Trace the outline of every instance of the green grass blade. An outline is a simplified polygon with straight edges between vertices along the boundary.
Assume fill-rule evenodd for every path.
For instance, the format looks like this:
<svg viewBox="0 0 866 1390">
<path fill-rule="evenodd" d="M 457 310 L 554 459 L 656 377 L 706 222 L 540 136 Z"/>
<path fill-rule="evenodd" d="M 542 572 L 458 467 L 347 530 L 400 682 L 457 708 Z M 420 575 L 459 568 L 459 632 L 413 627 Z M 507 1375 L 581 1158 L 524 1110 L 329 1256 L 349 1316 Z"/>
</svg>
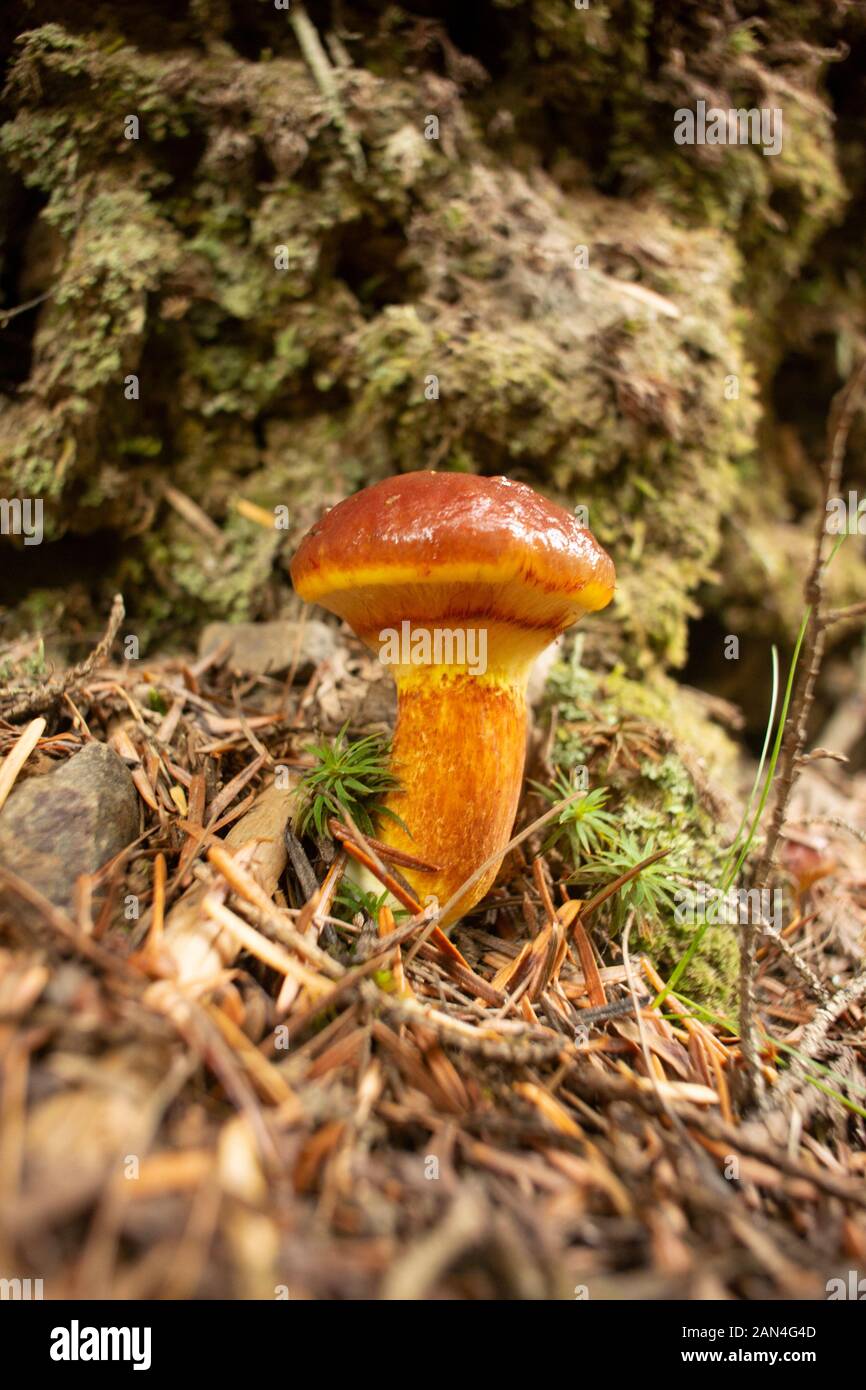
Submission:
<svg viewBox="0 0 866 1390">
<path fill-rule="evenodd" d="M 721 874 L 722 891 L 726 893 L 733 881 L 733 877 L 728 876 L 735 860 L 738 846 L 754 802 L 763 773 L 774 725 L 779 689 L 779 671 L 778 650 L 774 643 L 772 650 L 772 688 L 770 709 L 759 763 L 748 799 Z"/>
</svg>

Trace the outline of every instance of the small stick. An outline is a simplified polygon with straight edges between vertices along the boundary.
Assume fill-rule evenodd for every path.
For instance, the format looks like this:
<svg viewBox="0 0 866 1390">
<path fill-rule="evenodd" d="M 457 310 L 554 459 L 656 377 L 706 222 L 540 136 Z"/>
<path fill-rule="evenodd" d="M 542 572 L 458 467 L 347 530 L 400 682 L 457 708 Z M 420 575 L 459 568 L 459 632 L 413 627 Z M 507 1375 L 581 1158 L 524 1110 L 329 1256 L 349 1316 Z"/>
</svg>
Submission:
<svg viewBox="0 0 866 1390">
<path fill-rule="evenodd" d="M 593 1025 L 626 1015 L 649 1006 L 652 1001 L 652 995 L 642 995 L 636 1000 L 631 996 L 617 1001 L 579 1011 L 577 1017 L 578 1026 L 583 1026 L 587 1024 Z"/>
<path fill-rule="evenodd" d="M 771 868 L 783 825 L 796 770 L 796 761 L 806 742 L 807 725 L 823 650 L 826 621 L 820 610 L 824 594 L 824 578 L 827 504 L 840 488 L 842 468 L 850 430 L 860 405 L 866 378 L 866 356 L 857 365 L 846 384 L 833 400 L 828 423 L 823 506 L 818 518 L 812 566 L 805 587 L 805 598 L 811 610 L 792 703 L 779 762 L 780 773 L 772 820 L 755 877 L 757 882 L 764 882 Z"/>
<path fill-rule="evenodd" d="M 845 608 L 828 611 L 824 619 L 825 627 L 839 622 L 846 622 L 866 615 L 866 601 L 858 601 Z"/>
<path fill-rule="evenodd" d="M 219 902 L 215 895 L 208 893 L 203 901 L 202 909 L 206 915 L 223 927 L 232 935 L 242 948 L 284 976 L 290 976 L 303 985 L 314 997 L 327 991 L 327 981 L 292 957 L 280 946 L 273 942 Z"/>
<path fill-rule="evenodd" d="M 317 32 L 300 0 L 296 1 L 290 20 L 303 55 L 323 96 L 348 158 L 356 181 L 361 182 L 366 174 L 366 164 L 360 143 L 350 127 L 344 111 L 333 69 Z"/>
<path fill-rule="evenodd" d="M 0 809 L 3 806 L 21 770 L 35 748 L 46 727 L 46 719 L 38 718 L 33 720 L 21 734 L 9 753 L 0 765 Z"/>
<path fill-rule="evenodd" d="M 380 857 L 402 867 L 406 867 L 419 872 L 434 873 L 442 872 L 440 866 L 432 865 L 402 851 L 398 850 L 371 836 L 367 836 L 366 840 L 370 847 L 376 850 Z M 329 828 L 334 836 L 343 843 L 348 839 L 352 838 L 351 832 L 337 818 L 331 817 L 328 823 Z"/>
<path fill-rule="evenodd" d="M 305 934 L 312 921 L 319 923 L 323 920 L 322 911 L 327 912 L 334 898 L 345 868 L 346 856 L 342 850 L 328 870 L 321 886 L 317 886 L 311 896 L 300 910 L 296 922 L 296 930 L 300 933 Z"/>
<path fill-rule="evenodd" d="M 41 689 L 24 697 L 3 712 L 3 716 L 11 722 L 45 710 L 52 709 L 63 697 L 66 692 L 81 684 L 102 661 L 107 657 L 125 615 L 123 597 L 118 593 L 114 598 L 105 633 L 89 656 L 83 661 L 72 667 L 60 677 L 47 682 Z"/>
<path fill-rule="evenodd" d="M 798 1053 L 774 1090 L 771 1104 L 775 1109 L 802 1079 L 806 1073 L 811 1060 L 818 1057 L 825 1050 L 827 1033 L 834 1022 L 853 1004 L 866 997 L 866 970 L 863 970 L 819 1009 L 811 1023 L 805 1028 L 798 1049 Z"/>
<path fill-rule="evenodd" d="M 296 835 L 290 824 L 287 824 L 285 831 L 285 845 L 292 867 L 301 887 L 305 900 L 310 899 L 318 889 L 318 884 L 314 873 L 300 840 Z"/>
<path fill-rule="evenodd" d="M 808 963 L 780 933 L 774 937 L 774 942 L 795 968 L 818 999 L 825 1005 L 829 1003 L 831 999 L 830 992 Z"/>
</svg>

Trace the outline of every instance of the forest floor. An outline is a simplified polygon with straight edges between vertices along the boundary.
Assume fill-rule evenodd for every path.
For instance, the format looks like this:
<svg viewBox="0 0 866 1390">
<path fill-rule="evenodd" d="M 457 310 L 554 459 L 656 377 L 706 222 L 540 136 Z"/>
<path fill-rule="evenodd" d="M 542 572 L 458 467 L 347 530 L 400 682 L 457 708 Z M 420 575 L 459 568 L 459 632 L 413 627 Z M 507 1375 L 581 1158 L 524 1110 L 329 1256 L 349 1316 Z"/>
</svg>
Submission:
<svg viewBox="0 0 866 1390">
<path fill-rule="evenodd" d="M 0 494 L 6 508 L 0 581 L 0 1276 L 43 1279 L 46 1298 L 826 1299 L 866 1288 L 866 770 L 865 550 L 852 529 L 824 592 L 825 535 L 808 574 L 808 548 L 832 501 L 865 495 L 866 279 L 864 272 L 866 10 L 845 0 L 570 7 L 548 0 L 455 4 L 239 6 L 222 0 L 114 5 L 48 0 L 0 12 L 0 202 Z M 299 617 L 288 581 L 289 550 L 326 508 L 360 486 L 423 466 L 515 477 L 586 513 L 617 565 L 617 603 L 594 619 L 535 704 L 517 843 L 487 898 L 445 938 L 425 913 L 391 911 L 349 888 L 348 862 L 382 858 L 358 828 L 340 820 L 315 837 L 297 823 L 315 747 L 346 725 L 351 738 L 390 732 L 395 700 L 380 666 L 334 627 Z M 676 143 L 675 113 L 696 103 L 784 113 L 784 147 Z M 716 883 L 782 892 L 785 922 L 676 920 L 675 893 Z M 581 763 L 591 772 L 597 829 L 570 859 L 551 802 Z M 772 647 L 801 653 L 786 734 L 784 669 L 775 689 L 779 733 L 742 830 L 769 698 Z M 15 501 L 39 504 L 39 535 L 6 536 Z"/>
<path fill-rule="evenodd" d="M 865 779 L 804 777 L 786 827 L 785 853 L 797 909 L 782 934 L 761 937 L 754 993 L 763 1105 L 747 1110 L 738 1023 L 671 990 L 650 946 L 629 941 L 637 909 L 616 937 L 606 914 L 622 882 L 577 899 L 560 855 L 543 852 L 544 826 L 511 851 L 492 893 L 446 940 L 427 915 L 352 912 L 339 885 L 347 861 L 370 852 L 361 833 L 338 826 L 329 850 L 290 833 L 312 739 L 350 717 L 352 735 L 383 725 L 357 704 L 376 663 L 342 637 L 331 654 L 305 670 L 296 659 L 284 678 L 239 673 L 224 642 L 203 656 L 111 664 L 103 649 L 70 680 L 31 696 L 41 715 L 0 723 L 0 796 L 33 786 L 95 741 L 109 747 L 133 809 L 139 833 L 95 875 L 76 875 L 87 814 L 69 786 L 49 794 L 54 821 L 41 881 L 78 878 L 66 908 L 50 903 L 23 860 L 0 867 L 6 944 L 0 953 L 0 1053 L 4 1074 L 0 1180 L 3 1268 L 44 1279 L 47 1298 L 826 1298 L 866 1266 L 864 992 L 856 974 L 866 919 Z M 613 720 L 604 749 L 608 758 L 624 728 Z M 629 738 L 653 742 L 650 723 Z"/>
</svg>

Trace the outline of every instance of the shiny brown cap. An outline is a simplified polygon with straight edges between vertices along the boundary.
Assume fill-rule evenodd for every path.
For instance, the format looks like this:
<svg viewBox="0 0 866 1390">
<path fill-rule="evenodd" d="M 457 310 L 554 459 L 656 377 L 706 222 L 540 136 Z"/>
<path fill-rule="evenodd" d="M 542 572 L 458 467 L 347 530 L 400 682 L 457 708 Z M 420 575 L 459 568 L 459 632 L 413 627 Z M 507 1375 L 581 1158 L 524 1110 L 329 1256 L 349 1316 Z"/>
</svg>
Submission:
<svg viewBox="0 0 866 1390">
<path fill-rule="evenodd" d="M 295 589 L 301 598 L 320 604 L 345 618 L 361 636 L 404 618 L 420 622 L 454 619 L 504 622 L 558 633 L 585 613 L 605 607 L 614 595 L 615 572 L 612 559 L 575 517 L 519 481 L 458 473 L 425 471 L 394 476 L 357 493 L 332 508 L 303 538 L 290 568 Z"/>
</svg>

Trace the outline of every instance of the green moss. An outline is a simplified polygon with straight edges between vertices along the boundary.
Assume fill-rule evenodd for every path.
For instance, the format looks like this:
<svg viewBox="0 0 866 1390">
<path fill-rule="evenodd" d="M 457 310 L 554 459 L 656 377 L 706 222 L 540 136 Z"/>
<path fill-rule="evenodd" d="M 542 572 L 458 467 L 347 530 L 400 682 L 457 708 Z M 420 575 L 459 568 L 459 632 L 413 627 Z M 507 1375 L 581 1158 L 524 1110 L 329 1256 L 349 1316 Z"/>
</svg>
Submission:
<svg viewBox="0 0 866 1390">
<path fill-rule="evenodd" d="M 669 878 L 671 894 L 696 882 L 715 883 L 723 855 L 725 828 L 718 817 L 719 778 L 732 773 L 736 750 L 702 712 L 695 699 L 664 677 L 651 684 L 629 680 L 620 670 L 602 678 L 580 665 L 577 646 L 570 659 L 554 666 L 547 693 L 557 708 L 557 733 L 551 761 L 566 770 L 585 765 L 592 785 L 609 788 L 607 808 L 615 813 L 618 835 L 625 835 L 647 853 L 662 847 L 670 852 L 658 868 Z M 731 926 L 710 925 L 684 979 L 684 992 L 714 1007 L 729 1007 L 733 997 L 738 961 L 737 941 Z M 657 913 L 637 913 L 633 936 L 663 975 L 668 975 L 689 947 L 696 927 L 678 919 L 676 911 L 663 908 Z M 622 906 L 616 896 L 594 917 L 594 924 L 616 944 L 624 926 Z M 625 751 L 614 760 L 614 734 Z M 645 750 L 648 741 L 653 750 L 651 757 Z M 599 737 L 606 727 L 610 738 Z"/>
<path fill-rule="evenodd" d="M 836 18 L 815 0 L 797 6 L 772 0 L 763 7 L 760 27 L 709 7 L 671 6 L 668 0 L 639 0 L 607 6 L 593 4 L 579 14 L 556 0 L 527 0 L 514 8 L 525 15 L 537 60 L 534 72 L 527 74 L 570 122 L 577 148 L 603 163 L 607 178 L 626 179 L 631 190 L 649 189 L 679 217 L 726 231 L 745 254 L 749 301 L 769 312 L 798 268 L 819 232 L 837 217 L 845 196 L 835 151 L 831 111 L 815 80 L 823 59 L 817 47 L 832 43 Z M 781 155 L 767 158 L 757 147 L 681 147 L 672 138 L 674 110 L 693 106 L 699 97 L 723 109 L 773 106 L 783 110 L 784 140 Z M 599 151 L 598 130 L 603 121 L 606 136 Z"/>
<path fill-rule="evenodd" d="M 368 155 L 365 181 L 354 181 L 316 85 L 288 33 L 265 62 L 248 62 L 219 41 L 218 13 L 201 4 L 190 22 L 189 46 L 145 51 L 131 43 L 122 9 L 75 36 L 53 23 L 19 36 L 7 94 L 12 115 L 0 134 L 9 168 L 48 199 L 39 219 L 52 238 L 28 388 L 0 420 L 0 486 L 46 498 L 46 535 L 114 528 L 123 540 L 123 572 L 144 615 L 177 628 L 206 614 L 259 612 L 280 553 L 271 538 L 229 528 L 232 499 L 265 465 L 283 480 L 291 509 L 400 469 L 435 466 L 522 476 L 569 504 L 589 506 L 591 526 L 614 553 L 619 574 L 614 643 L 630 676 L 682 663 L 696 594 L 715 578 L 728 522 L 749 526 L 748 464 L 757 452 L 758 371 L 774 354 L 772 311 L 843 202 L 833 128 L 808 45 L 821 7 L 771 3 L 767 30 L 711 11 L 636 0 L 576 10 L 555 0 L 490 1 L 507 15 L 495 85 L 464 55 L 447 82 L 416 46 L 416 18 L 393 5 L 382 18 L 381 39 L 358 40 L 343 101 Z M 753 149 L 683 149 L 672 142 L 673 111 L 703 89 L 739 105 L 763 90 L 761 105 L 784 93 L 785 148 L 772 160 Z M 227 532 L 222 576 L 174 518 L 161 548 L 144 525 L 163 470 Z M 302 493 L 264 439 L 279 422 L 310 456 Z M 131 372 L 141 376 L 140 401 L 126 401 L 122 383 Z M 423 138 L 428 113 L 439 113 L 440 140 Z M 758 567 L 750 567 L 749 603 L 762 596 Z M 139 140 L 122 135 L 128 114 L 140 118 Z M 589 267 L 575 269 L 576 246 L 589 247 Z M 276 247 L 286 247 L 287 269 L 274 267 Z"/>
<path fill-rule="evenodd" d="M 684 661 L 687 622 L 695 610 L 688 597 L 712 572 L 727 508 L 735 497 L 739 465 L 753 446 L 756 387 L 742 348 L 740 315 L 733 298 L 740 262 L 716 234 L 678 230 L 656 209 L 624 211 L 621 204 L 586 194 L 568 199 L 536 178 L 525 225 L 513 211 L 505 222 L 502 211 L 515 183 L 485 170 L 463 176 L 465 205 L 471 209 L 472 240 L 480 242 L 497 278 L 464 282 L 458 310 L 419 313 L 415 306 L 387 307 L 357 335 L 350 429 L 378 453 L 384 431 L 389 454 L 401 469 L 431 464 L 514 473 L 545 483 L 567 503 L 588 505 L 592 527 L 617 555 L 619 613 L 626 640 L 623 650 L 633 666 Z M 455 227 L 455 203 L 432 200 L 417 224 L 424 241 L 445 250 L 429 273 L 433 292 L 476 255 L 466 251 L 462 217 Z M 616 245 L 651 241 L 666 247 L 665 270 L 636 282 L 613 274 L 603 253 L 585 271 L 572 268 L 575 244 Z M 544 204 L 546 230 L 540 245 L 532 214 Z M 638 298 L 644 288 L 655 292 L 659 301 Z M 727 399 L 728 381 L 736 377 L 736 393 Z M 427 389 L 436 377 L 438 395 Z"/>
</svg>

